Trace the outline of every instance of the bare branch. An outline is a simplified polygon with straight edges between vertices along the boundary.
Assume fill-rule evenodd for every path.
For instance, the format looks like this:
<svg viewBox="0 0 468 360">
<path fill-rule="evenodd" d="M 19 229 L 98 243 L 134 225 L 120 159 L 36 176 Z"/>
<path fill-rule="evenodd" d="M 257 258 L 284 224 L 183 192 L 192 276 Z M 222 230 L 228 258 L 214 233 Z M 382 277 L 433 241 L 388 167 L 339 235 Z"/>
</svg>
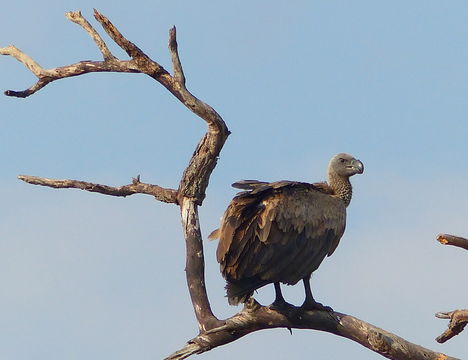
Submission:
<svg viewBox="0 0 468 360">
<path fill-rule="evenodd" d="M 437 239 L 441 244 L 446 245 L 450 245 L 462 248 L 466 250 L 468 250 L 468 239 L 461 237 L 456 236 L 447 234 L 438 234 Z"/>
<path fill-rule="evenodd" d="M 170 50 L 173 67 L 173 75 L 175 79 L 181 86 L 185 88 L 185 78 L 180 59 L 178 53 L 178 45 L 176 39 L 176 28 L 174 25 L 169 32 L 169 50 Z"/>
<path fill-rule="evenodd" d="M 75 64 L 49 69 L 44 69 L 35 61 L 25 53 L 13 46 L 8 46 L 0 49 L 0 54 L 14 57 L 21 62 L 32 72 L 39 78 L 38 83 L 23 91 L 17 91 L 9 90 L 5 91 L 5 95 L 25 98 L 33 94 L 51 82 L 56 80 L 94 72 L 117 72 L 144 73 L 154 77 L 158 77 L 165 76 L 163 85 L 169 88 L 172 78 L 165 69 L 151 59 L 132 43 L 124 38 L 107 18 L 101 15 L 95 10 L 95 16 L 101 23 L 114 40 L 130 54 L 134 54 L 134 59 L 130 60 L 119 60 L 112 54 L 103 40 L 100 36 L 87 20 L 83 18 L 80 12 L 69 12 L 65 14 L 67 18 L 83 27 L 94 40 L 104 57 L 104 61 L 83 61 Z"/>
<path fill-rule="evenodd" d="M 406 359 L 417 360 L 454 360 L 456 359 L 411 343 L 395 335 L 349 315 L 336 312 L 312 311 L 304 311 L 296 307 L 291 307 L 281 312 L 271 308 L 259 305 L 255 300 L 250 300 L 241 312 L 224 321 L 224 325 L 202 333 L 188 342 L 185 347 L 169 356 L 165 360 L 177 360 L 184 359 L 194 354 L 199 354 L 218 346 L 224 345 L 252 332 L 264 329 L 276 328 L 297 329 L 309 329 L 323 331 L 347 338 L 358 343 L 387 358 L 398 360 Z"/>
<path fill-rule="evenodd" d="M 39 78 L 38 82 L 29 88 L 23 91 L 17 91 L 9 90 L 5 91 L 5 95 L 24 98 L 33 94 L 51 82 L 61 79 L 94 72 L 127 72 L 132 73 L 139 72 L 133 63 L 129 61 L 84 61 L 66 66 L 49 69 L 42 68 L 39 64 L 26 54 L 14 46 L 11 45 L 0 49 L 0 54 L 12 56 L 21 62 Z"/>
<path fill-rule="evenodd" d="M 14 46 L 12 45 L 0 49 L 0 54 L 5 55 L 12 56 L 20 62 L 24 64 L 31 72 L 39 78 L 47 75 L 46 71 L 36 62 L 30 57 Z"/>
<path fill-rule="evenodd" d="M 43 178 L 34 176 L 20 175 L 17 178 L 30 184 L 50 187 L 58 189 L 67 188 L 74 188 L 99 193 L 106 195 L 124 197 L 135 194 L 145 194 L 154 196 L 157 200 L 168 203 L 173 203 L 177 204 L 177 191 L 173 189 L 168 189 L 157 186 L 158 185 L 147 184 L 140 182 L 139 177 L 133 179 L 132 184 L 116 187 L 75 180 L 62 180 Z"/>
<path fill-rule="evenodd" d="M 38 82 L 29 88 L 23 91 L 6 90 L 4 93 L 5 95 L 15 97 L 24 98 L 29 96 L 33 94 L 41 89 L 53 80 L 53 79 L 48 78 L 45 78 L 38 80 Z"/>
<path fill-rule="evenodd" d="M 208 130 L 199 143 L 187 167 L 184 172 L 177 191 L 161 188 L 146 184 L 150 189 L 142 189 L 142 184 L 134 184 L 116 188 L 74 180 L 54 180 L 29 177 L 22 177 L 23 180 L 36 184 L 61 188 L 69 187 L 78 188 L 115 196 L 125 196 L 135 193 L 147 191 L 159 200 L 180 204 L 183 227 L 187 250 L 187 281 L 195 313 L 201 330 L 219 326 L 219 321 L 212 313 L 207 296 L 204 281 L 204 262 L 202 241 L 198 216 L 198 207 L 203 201 L 211 173 L 216 165 L 219 154 L 229 134 L 228 128 L 219 114 L 211 107 L 191 94 L 185 87 L 185 79 L 177 48 L 175 27 L 169 33 L 169 47 L 174 69 L 173 77 L 159 64 L 150 58 L 132 42 L 126 39 L 116 27 L 104 16 L 95 9 L 94 16 L 108 34 L 132 59 L 128 60 L 118 60 L 110 52 L 102 39 L 87 21 L 78 13 L 68 13 L 67 17 L 84 28 L 96 43 L 104 57 L 104 61 L 85 61 L 70 65 L 46 70 L 25 54 L 13 47 L 0 49 L 1 53 L 13 56 L 26 65 L 39 79 L 35 85 L 24 91 L 6 91 L 8 96 L 28 97 L 52 81 L 93 72 L 121 72 L 144 73 L 156 80 L 169 90 L 181 103 L 204 120 L 208 125 Z"/>
<path fill-rule="evenodd" d="M 212 311 L 206 290 L 204 268 L 204 255 L 202 238 L 199 221 L 198 210 L 198 206 L 193 199 L 185 197 L 181 197 L 180 204 L 182 223 L 186 244 L 186 267 L 185 267 L 187 283 L 194 310 L 198 323 L 200 333 L 219 326 L 223 323 L 215 317 Z"/>
<path fill-rule="evenodd" d="M 462 310 L 457 310 L 449 312 L 439 312 L 434 315 L 438 318 L 445 319 L 450 319 L 448 327 L 441 335 L 436 338 L 436 342 L 443 343 L 462 332 L 468 323 L 468 309 L 464 309 Z"/>
<path fill-rule="evenodd" d="M 108 18 L 103 15 L 98 11 L 94 8 L 94 16 L 96 20 L 100 22 L 102 26 L 107 33 L 114 41 L 118 45 L 124 50 L 126 51 L 129 56 L 133 58 L 144 57 L 149 61 L 152 61 L 146 54 L 133 43 L 126 39 L 114 25 L 110 22 Z M 160 66 L 159 64 L 156 65 Z"/>
<path fill-rule="evenodd" d="M 107 18 L 95 10 L 95 17 L 101 24 L 110 37 L 131 56 L 133 60 L 117 60 L 110 52 L 104 42 L 97 33 L 79 13 L 68 13 L 67 17 L 72 21 L 82 26 L 92 37 L 105 57 L 105 62 L 91 61 L 85 61 L 70 65 L 47 70 L 42 68 L 38 63 L 15 47 L 11 46 L 0 49 L 0 54 L 13 56 L 31 70 L 39 79 L 38 83 L 24 91 L 17 91 L 9 90 L 4 93 L 9 96 L 24 97 L 30 96 L 49 83 L 56 80 L 92 72 L 127 72 L 147 74 L 162 84 L 188 108 L 207 122 L 211 132 L 215 134 L 220 133 L 220 138 L 224 138 L 223 144 L 229 133 L 227 127 L 219 114 L 214 109 L 191 94 L 184 86 L 184 78 L 176 46 L 176 31 L 170 31 L 170 48 L 173 61 L 179 62 L 175 67 L 175 77 L 171 76 L 160 64 L 150 58 L 137 46 L 125 38 Z M 187 176 L 183 182 L 187 184 L 185 192 L 189 196 L 203 199 L 198 184 L 192 184 L 193 180 L 191 176 Z M 221 147 L 216 147 L 215 153 L 219 153 Z M 197 165 L 190 162 L 189 167 Z M 200 181 L 203 187 L 205 181 Z"/>
<path fill-rule="evenodd" d="M 221 132 L 226 138 L 229 133 L 225 124 L 220 115 L 211 107 L 194 96 L 183 86 L 180 80 L 183 74 L 176 44 L 176 30 L 171 30 L 169 36 L 169 47 L 173 61 L 177 62 L 174 76 L 172 76 L 158 63 L 150 58 L 138 47 L 133 43 L 125 38 L 115 26 L 103 15 L 94 9 L 94 16 L 101 24 L 110 37 L 132 58 L 139 71 L 150 76 L 162 84 L 188 108 L 207 122 L 210 127 L 212 132 Z"/>
<path fill-rule="evenodd" d="M 468 309 L 463 310 L 456 310 L 449 312 L 439 312 L 434 315 L 438 318 L 445 319 L 450 319 L 448 327 L 443 333 L 436 338 L 436 342 L 443 343 L 462 332 L 468 323 Z M 468 239 L 448 234 L 438 234 L 437 239 L 441 244 L 446 245 L 450 245 L 462 248 L 468 251 Z"/>
<path fill-rule="evenodd" d="M 104 41 L 101 37 L 88 21 L 83 17 L 80 11 L 75 12 L 67 12 L 65 15 L 68 19 L 77 24 L 81 26 L 89 34 L 96 44 L 101 52 L 103 56 L 104 60 L 115 60 L 117 59 L 110 51 Z"/>
</svg>

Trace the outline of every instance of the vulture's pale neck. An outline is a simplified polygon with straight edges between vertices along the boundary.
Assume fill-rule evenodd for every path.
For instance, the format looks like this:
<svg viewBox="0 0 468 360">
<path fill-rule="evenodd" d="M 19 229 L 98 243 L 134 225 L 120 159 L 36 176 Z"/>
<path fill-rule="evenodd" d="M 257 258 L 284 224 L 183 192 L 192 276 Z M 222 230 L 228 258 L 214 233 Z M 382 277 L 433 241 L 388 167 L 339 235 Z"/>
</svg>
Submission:
<svg viewBox="0 0 468 360">
<path fill-rule="evenodd" d="M 334 172 L 329 171 L 328 176 L 328 183 L 331 188 L 336 196 L 343 200 L 346 206 L 348 206 L 351 200 L 352 196 L 352 187 L 348 177 L 340 176 Z"/>
</svg>

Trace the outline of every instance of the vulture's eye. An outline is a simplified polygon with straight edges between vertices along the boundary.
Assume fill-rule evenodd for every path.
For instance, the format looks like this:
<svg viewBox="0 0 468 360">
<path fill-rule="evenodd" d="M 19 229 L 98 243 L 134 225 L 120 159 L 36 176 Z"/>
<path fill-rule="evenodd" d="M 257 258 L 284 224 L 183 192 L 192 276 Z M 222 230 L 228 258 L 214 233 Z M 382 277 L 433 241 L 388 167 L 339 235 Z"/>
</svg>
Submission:
<svg viewBox="0 0 468 360">
<path fill-rule="evenodd" d="M 341 163 L 344 163 L 345 161 L 345 159 L 341 158 L 339 159 Z"/>
</svg>

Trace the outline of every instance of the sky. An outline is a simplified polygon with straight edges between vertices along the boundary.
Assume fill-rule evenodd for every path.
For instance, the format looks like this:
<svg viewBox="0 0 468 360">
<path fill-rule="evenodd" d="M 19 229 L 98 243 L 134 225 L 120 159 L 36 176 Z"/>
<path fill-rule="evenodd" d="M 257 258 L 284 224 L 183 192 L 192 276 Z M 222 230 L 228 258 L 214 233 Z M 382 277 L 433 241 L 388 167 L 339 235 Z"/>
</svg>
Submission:
<svg viewBox="0 0 468 360">
<path fill-rule="evenodd" d="M 285 1 L 141 1 L 137 3 L 98 0 L 3 2 L 0 6 L 0 46 L 15 44 L 47 69 L 84 60 L 100 60 L 100 53 L 87 34 L 63 16 L 66 11 L 78 10 L 101 31 L 91 12 L 95 7 L 151 57 L 170 70 L 167 37 L 170 26 L 177 25 L 179 50 L 189 90 L 222 114 L 231 132 L 214 172 L 199 216 L 204 237 L 219 225 L 219 218 L 235 192 L 229 185 L 238 179 L 324 181 L 328 160 L 338 152 L 349 152 L 365 164 L 365 174 L 353 177 L 354 196 L 348 211 L 347 229 L 336 252 L 313 274 L 312 287 L 316 298 L 323 303 L 392 332 L 412 342 L 462 359 L 468 357 L 466 332 L 441 345 L 433 340 L 447 327 L 447 321 L 434 318 L 436 312 L 468 307 L 467 254 L 463 249 L 441 246 L 435 239 L 439 232 L 468 236 L 467 150 L 468 80 L 466 34 L 467 1 Z M 138 173 L 143 181 L 174 189 L 206 125 L 153 80 L 140 74 L 92 74 L 54 82 L 26 100 L 0 96 L 0 184 L 3 191 L 0 212 L 0 358 L 9 360 L 160 359 L 177 350 L 198 333 L 185 281 L 185 251 L 178 208 L 142 195 L 117 198 L 75 190 L 57 190 L 29 185 L 15 179 L 18 174 L 82 180 L 116 186 L 128 184 Z M 256 333 L 196 357 L 202 359 L 382 359 L 378 355 L 349 340 L 315 331 L 275 329 Z M 216 242 L 205 240 L 206 279 L 209 297 L 216 316 L 225 319 L 241 309 L 227 305 L 223 282 L 215 258 Z M 0 58 L 0 90 L 24 90 L 35 82 L 35 77 L 13 58 Z M 284 288 L 287 300 L 298 305 L 303 301 L 302 284 Z M 261 289 L 256 298 L 266 305 L 274 299 L 272 285 Z M 105 37 L 114 54 L 126 60 L 126 54 Z"/>
</svg>

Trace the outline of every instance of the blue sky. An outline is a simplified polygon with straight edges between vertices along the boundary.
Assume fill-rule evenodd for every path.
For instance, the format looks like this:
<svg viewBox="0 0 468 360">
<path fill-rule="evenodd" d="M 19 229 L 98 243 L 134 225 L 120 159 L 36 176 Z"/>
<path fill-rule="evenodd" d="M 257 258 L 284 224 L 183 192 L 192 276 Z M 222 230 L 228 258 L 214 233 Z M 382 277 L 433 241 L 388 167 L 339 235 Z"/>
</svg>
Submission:
<svg viewBox="0 0 468 360">
<path fill-rule="evenodd" d="M 101 57 L 90 36 L 63 16 L 66 11 L 79 10 L 99 29 L 91 14 L 96 7 L 147 54 L 169 69 L 170 59 L 166 49 L 168 29 L 175 24 L 189 90 L 219 111 L 232 131 L 213 174 L 200 217 L 204 235 L 214 229 L 234 191 L 229 184 L 239 179 L 323 181 L 330 156 L 347 151 L 363 161 L 367 172 L 353 179 L 355 194 L 349 210 L 347 230 L 337 251 L 314 275 L 312 286 L 317 299 L 342 312 L 351 314 L 423 346 L 461 358 L 468 358 L 465 332 L 442 346 L 433 341 L 447 325 L 433 313 L 467 307 L 467 254 L 460 249 L 443 247 L 434 238 L 442 232 L 468 236 L 466 140 L 468 134 L 466 17 L 468 9 L 467 1 L 276 1 L 236 2 L 144 1 L 137 3 L 82 1 L 7 2 L 0 6 L 1 46 L 14 44 L 47 68 Z M 206 125 L 177 102 L 166 90 L 149 78 L 133 74 L 94 74 L 55 82 L 28 99 L 1 97 L 0 142 L 0 184 L 4 190 L 0 213 L 0 323 L 0 358 L 9 360 L 106 358 L 113 359 L 160 359 L 178 349 L 198 331 L 185 284 L 183 240 L 177 208 L 142 195 L 121 199 L 73 190 L 55 190 L 23 184 L 15 178 L 19 174 L 83 180 L 121 186 L 139 173 L 143 181 L 174 188 Z M 259 332 L 200 356 L 204 359 L 264 358 L 377 359 L 381 357 L 348 340 L 317 332 L 277 330 Z M 205 241 L 208 292 L 216 315 L 227 318 L 238 310 L 227 304 L 215 256 L 216 243 Z M 1 57 L 0 89 L 22 90 L 34 83 L 34 76 L 13 58 Z M 303 299 L 302 285 L 286 288 L 287 299 L 299 305 Z M 274 298 L 272 288 L 261 289 L 257 298 L 266 304 Z M 117 56 L 126 56 L 108 39 L 108 44 Z"/>
</svg>

